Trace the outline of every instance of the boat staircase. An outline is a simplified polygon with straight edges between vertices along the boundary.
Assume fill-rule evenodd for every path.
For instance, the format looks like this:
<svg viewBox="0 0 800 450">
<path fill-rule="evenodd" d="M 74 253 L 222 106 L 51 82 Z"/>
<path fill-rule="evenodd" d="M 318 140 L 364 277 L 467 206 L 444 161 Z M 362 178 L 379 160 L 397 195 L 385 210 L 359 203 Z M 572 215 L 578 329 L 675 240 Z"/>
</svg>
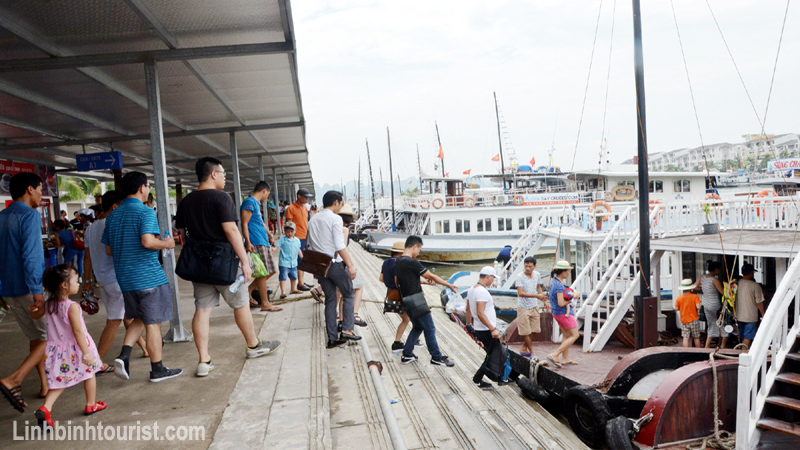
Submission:
<svg viewBox="0 0 800 450">
<path fill-rule="evenodd" d="M 388 213 L 380 223 L 377 229 L 384 231 L 397 231 L 392 229 L 393 223 L 397 226 L 397 230 L 401 228 L 401 223 L 405 223 L 404 222 L 405 215 L 401 212 L 395 212 L 394 219 L 394 223 L 393 220 L 392 213 Z"/>
<path fill-rule="evenodd" d="M 602 243 L 594 250 L 591 258 L 587 261 L 571 286 L 576 293 L 575 300 L 576 318 L 583 335 L 583 352 L 600 352 L 626 316 L 630 315 L 634 296 L 638 292 L 641 279 L 638 260 L 639 233 L 638 208 L 630 205 L 617 219 L 615 223 Z M 651 263 L 658 262 L 663 255 L 663 251 L 650 252 Z M 650 213 L 650 222 L 659 214 L 660 205 L 656 205 Z"/>
<path fill-rule="evenodd" d="M 783 268 L 777 268 L 777 276 L 783 276 L 760 324 L 748 353 L 739 356 L 736 444 L 736 450 L 750 450 L 756 448 L 800 448 L 800 338 L 800 261 L 799 253 L 782 275 Z"/>
<path fill-rule="evenodd" d="M 428 226 L 429 220 L 429 215 L 426 213 L 412 213 L 408 219 L 408 225 L 406 228 L 406 233 L 413 235 L 423 235 Z"/>
<path fill-rule="evenodd" d="M 553 223 L 553 216 L 548 208 L 540 210 L 539 215 L 525 231 L 523 234 L 512 247 L 511 258 L 508 263 L 503 266 L 502 270 L 498 271 L 500 278 L 499 286 L 503 289 L 511 289 L 511 287 L 524 269 L 523 260 L 529 256 L 534 256 L 546 241 L 547 237 L 542 234 L 541 230 L 548 225 Z"/>
<path fill-rule="evenodd" d="M 356 219 L 355 226 L 356 230 L 358 230 L 373 223 L 374 220 L 378 219 L 376 211 L 372 206 L 368 206 L 357 220 Z"/>
</svg>

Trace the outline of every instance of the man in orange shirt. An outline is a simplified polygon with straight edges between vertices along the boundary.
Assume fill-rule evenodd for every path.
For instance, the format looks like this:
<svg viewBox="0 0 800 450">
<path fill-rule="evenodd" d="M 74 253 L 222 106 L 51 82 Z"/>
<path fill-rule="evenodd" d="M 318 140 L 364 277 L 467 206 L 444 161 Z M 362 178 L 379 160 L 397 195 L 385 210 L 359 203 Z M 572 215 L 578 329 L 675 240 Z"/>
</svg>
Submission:
<svg viewBox="0 0 800 450">
<path fill-rule="evenodd" d="M 302 188 L 297 191 L 297 200 L 287 207 L 285 211 L 285 221 L 294 223 L 296 227 L 295 236 L 301 241 L 301 250 L 305 252 L 306 246 L 307 228 L 309 212 L 305 206 L 313 195 L 306 189 Z M 298 289 L 302 291 L 309 291 L 314 287 L 304 283 L 304 272 L 298 270 Z"/>
<path fill-rule="evenodd" d="M 674 308 L 680 311 L 680 318 L 682 327 L 683 347 L 690 347 L 690 338 L 693 338 L 695 347 L 700 348 L 700 324 L 698 312 L 701 306 L 701 300 L 698 295 L 687 291 L 676 298 Z M 690 278 L 682 280 L 680 290 L 685 291 L 690 290 L 694 288 L 694 284 Z"/>
</svg>

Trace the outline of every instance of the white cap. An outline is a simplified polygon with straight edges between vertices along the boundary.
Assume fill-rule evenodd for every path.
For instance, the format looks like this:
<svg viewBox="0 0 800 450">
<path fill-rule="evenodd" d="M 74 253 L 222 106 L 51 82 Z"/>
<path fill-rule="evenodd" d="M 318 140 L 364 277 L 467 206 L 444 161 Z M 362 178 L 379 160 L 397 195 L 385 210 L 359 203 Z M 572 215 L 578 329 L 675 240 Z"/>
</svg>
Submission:
<svg viewBox="0 0 800 450">
<path fill-rule="evenodd" d="M 480 275 L 482 276 L 486 276 L 490 275 L 496 277 L 497 277 L 497 274 L 494 268 L 490 266 L 484 266 L 480 271 Z"/>
<path fill-rule="evenodd" d="M 86 208 L 79 210 L 78 213 L 79 215 L 83 215 L 94 218 L 94 211 L 90 209 Z"/>
</svg>

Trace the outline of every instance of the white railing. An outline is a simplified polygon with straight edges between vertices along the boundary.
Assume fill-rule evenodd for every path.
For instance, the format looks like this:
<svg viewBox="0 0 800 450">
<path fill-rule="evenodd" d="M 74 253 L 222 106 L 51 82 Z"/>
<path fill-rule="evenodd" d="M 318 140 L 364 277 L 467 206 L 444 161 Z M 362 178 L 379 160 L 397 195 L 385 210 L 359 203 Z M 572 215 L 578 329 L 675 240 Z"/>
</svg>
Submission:
<svg viewBox="0 0 800 450">
<path fill-rule="evenodd" d="M 791 350 L 800 331 L 800 254 L 798 254 L 786 272 L 776 290 L 748 352 L 739 356 L 736 443 L 737 450 L 751 450 L 757 445 L 760 435 L 756 425 L 763 413 L 767 398 L 788 354 Z M 789 325 L 792 314 L 791 328 Z"/>
</svg>

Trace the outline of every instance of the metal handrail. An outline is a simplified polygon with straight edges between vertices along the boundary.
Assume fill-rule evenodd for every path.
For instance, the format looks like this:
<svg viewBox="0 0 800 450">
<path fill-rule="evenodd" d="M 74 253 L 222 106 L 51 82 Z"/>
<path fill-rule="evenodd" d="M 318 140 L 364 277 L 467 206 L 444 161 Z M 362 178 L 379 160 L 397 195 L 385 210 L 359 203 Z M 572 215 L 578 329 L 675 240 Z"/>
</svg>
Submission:
<svg viewBox="0 0 800 450">
<path fill-rule="evenodd" d="M 738 388 L 737 404 L 736 445 L 737 450 L 751 450 L 758 442 L 760 434 L 757 428 L 757 423 L 764 411 L 767 398 L 788 354 L 791 350 L 800 331 L 800 301 L 796 300 L 800 292 L 800 253 L 797 254 L 779 284 L 755 336 L 748 353 L 739 355 Z M 794 302 L 793 314 L 794 314 L 793 326 L 789 328 L 790 305 Z"/>
</svg>

